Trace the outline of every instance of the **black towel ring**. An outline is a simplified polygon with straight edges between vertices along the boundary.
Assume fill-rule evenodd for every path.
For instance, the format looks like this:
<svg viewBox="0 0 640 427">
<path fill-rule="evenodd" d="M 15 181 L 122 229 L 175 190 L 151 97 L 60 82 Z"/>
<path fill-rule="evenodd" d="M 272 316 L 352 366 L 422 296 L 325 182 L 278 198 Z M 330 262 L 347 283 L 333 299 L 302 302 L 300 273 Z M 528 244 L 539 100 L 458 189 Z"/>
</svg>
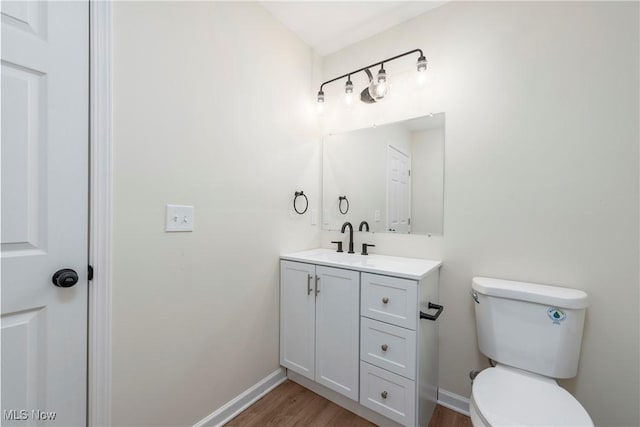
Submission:
<svg viewBox="0 0 640 427">
<path fill-rule="evenodd" d="M 309 203 L 308 200 L 307 196 L 305 195 L 303 191 L 296 191 L 293 203 L 294 210 L 299 214 L 301 215 L 305 213 L 307 211 Z M 299 196 L 303 196 L 306 202 L 305 209 L 302 211 L 297 210 L 296 201 Z"/>
<path fill-rule="evenodd" d="M 349 202 L 346 196 L 339 196 L 339 209 L 340 213 L 344 215 L 345 214 L 348 212 L 349 208 Z M 346 203 L 346 209 L 343 211 L 342 205 L 343 199 Z"/>
</svg>

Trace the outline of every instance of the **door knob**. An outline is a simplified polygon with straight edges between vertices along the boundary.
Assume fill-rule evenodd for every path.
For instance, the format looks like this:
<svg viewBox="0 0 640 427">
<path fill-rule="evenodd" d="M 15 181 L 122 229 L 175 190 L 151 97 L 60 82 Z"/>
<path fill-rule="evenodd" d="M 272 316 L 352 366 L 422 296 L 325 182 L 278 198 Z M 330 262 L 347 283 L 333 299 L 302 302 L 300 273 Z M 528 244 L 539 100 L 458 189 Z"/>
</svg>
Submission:
<svg viewBox="0 0 640 427">
<path fill-rule="evenodd" d="M 78 275 L 74 270 L 70 269 L 61 269 L 54 273 L 52 280 L 53 284 L 58 287 L 66 288 L 74 286 L 78 281 Z"/>
</svg>

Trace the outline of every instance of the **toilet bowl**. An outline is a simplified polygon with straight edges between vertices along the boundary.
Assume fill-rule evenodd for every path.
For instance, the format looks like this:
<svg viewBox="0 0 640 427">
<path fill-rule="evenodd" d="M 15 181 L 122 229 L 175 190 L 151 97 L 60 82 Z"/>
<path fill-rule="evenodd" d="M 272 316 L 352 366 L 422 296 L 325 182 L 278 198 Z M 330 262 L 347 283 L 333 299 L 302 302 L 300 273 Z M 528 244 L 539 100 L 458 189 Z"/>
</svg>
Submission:
<svg viewBox="0 0 640 427">
<path fill-rule="evenodd" d="M 557 384 L 553 379 L 506 366 L 499 365 L 484 370 L 474 379 L 470 404 L 470 414 L 473 427 L 522 426 L 557 426 L 594 427 L 593 422 L 585 409 L 571 394 Z"/>
</svg>

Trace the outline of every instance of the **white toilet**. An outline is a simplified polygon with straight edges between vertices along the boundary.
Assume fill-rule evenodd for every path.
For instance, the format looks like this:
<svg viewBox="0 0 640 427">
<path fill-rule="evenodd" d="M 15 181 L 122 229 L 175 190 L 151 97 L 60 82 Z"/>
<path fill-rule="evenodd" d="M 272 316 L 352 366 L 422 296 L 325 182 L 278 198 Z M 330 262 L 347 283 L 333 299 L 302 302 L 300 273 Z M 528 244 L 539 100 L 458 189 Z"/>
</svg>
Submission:
<svg viewBox="0 0 640 427">
<path fill-rule="evenodd" d="M 476 277 L 472 283 L 472 296 L 474 300 L 479 348 L 482 353 L 498 364 L 494 367 L 483 370 L 474 379 L 470 404 L 470 414 L 473 427 L 498 426 L 594 426 L 591 418 L 579 402 L 568 392 L 557 384 L 554 378 L 570 378 L 576 376 L 581 345 L 585 313 L 588 302 L 586 293 L 580 290 L 487 278 Z"/>
</svg>

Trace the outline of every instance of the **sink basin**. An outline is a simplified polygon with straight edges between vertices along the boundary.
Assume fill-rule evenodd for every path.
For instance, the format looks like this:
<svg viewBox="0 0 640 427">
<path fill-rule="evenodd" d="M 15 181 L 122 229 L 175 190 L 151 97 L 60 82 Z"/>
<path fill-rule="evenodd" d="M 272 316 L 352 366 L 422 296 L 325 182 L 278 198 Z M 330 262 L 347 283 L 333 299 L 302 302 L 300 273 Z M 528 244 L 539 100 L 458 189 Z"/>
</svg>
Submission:
<svg viewBox="0 0 640 427">
<path fill-rule="evenodd" d="M 416 280 L 420 280 L 438 269 L 442 265 L 440 261 L 413 258 L 398 257 L 373 254 L 367 255 L 340 253 L 330 249 L 319 248 L 311 250 L 283 255 L 279 258 L 287 260 L 310 263 L 332 267 L 344 268 L 373 273 L 391 275 Z"/>
</svg>

